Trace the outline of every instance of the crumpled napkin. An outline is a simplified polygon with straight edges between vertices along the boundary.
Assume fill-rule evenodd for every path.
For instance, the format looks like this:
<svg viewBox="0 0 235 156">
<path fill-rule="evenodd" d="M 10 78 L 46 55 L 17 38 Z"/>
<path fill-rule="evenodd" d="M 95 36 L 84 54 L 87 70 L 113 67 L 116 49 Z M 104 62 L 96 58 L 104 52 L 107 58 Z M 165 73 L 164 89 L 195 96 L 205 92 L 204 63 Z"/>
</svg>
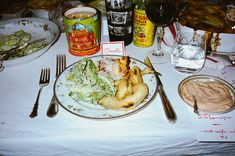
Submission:
<svg viewBox="0 0 235 156">
<path fill-rule="evenodd" d="M 205 65 L 203 66 L 214 69 L 221 70 L 227 66 L 231 65 L 231 63 L 227 60 L 219 56 L 209 56 L 211 55 L 206 56 L 206 58 Z"/>
</svg>

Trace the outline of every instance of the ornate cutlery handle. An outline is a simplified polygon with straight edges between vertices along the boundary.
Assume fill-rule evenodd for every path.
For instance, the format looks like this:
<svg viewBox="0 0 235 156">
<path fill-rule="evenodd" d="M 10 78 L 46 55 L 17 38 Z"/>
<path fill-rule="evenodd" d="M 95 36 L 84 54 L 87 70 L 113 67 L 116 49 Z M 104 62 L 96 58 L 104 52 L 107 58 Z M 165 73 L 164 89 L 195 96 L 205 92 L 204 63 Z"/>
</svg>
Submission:
<svg viewBox="0 0 235 156">
<path fill-rule="evenodd" d="M 167 118 L 171 123 L 175 123 L 177 119 L 176 114 L 170 102 L 167 97 L 163 88 L 161 87 L 163 86 L 158 86 L 158 89 L 159 93 L 163 106 L 165 114 Z"/>
<path fill-rule="evenodd" d="M 43 87 L 40 87 L 39 91 L 38 92 L 36 100 L 32 111 L 30 115 L 28 116 L 31 118 L 33 118 L 37 116 L 38 115 L 38 111 L 39 99 L 41 92 L 41 91 Z"/>
<path fill-rule="evenodd" d="M 49 106 L 47 112 L 47 116 L 51 118 L 55 116 L 55 114 L 56 116 L 59 110 L 58 102 L 57 101 L 53 92 L 53 97 L 52 98 Z"/>
</svg>

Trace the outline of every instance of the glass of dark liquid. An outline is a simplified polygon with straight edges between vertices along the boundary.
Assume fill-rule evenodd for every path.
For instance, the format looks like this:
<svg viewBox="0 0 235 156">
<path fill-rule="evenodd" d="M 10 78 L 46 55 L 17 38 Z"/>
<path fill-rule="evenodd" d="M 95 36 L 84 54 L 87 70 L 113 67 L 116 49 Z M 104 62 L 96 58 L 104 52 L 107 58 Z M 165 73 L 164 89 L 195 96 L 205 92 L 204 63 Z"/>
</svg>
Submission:
<svg viewBox="0 0 235 156">
<path fill-rule="evenodd" d="M 165 63 L 170 61 L 171 54 L 170 53 L 163 50 L 161 46 L 163 40 L 164 32 L 164 27 L 165 27 L 175 22 L 179 14 L 179 0 L 145 0 L 146 13 L 149 20 L 155 24 L 157 28 L 156 34 L 157 36 L 157 49 L 155 49 L 147 53 L 147 55 L 151 60 L 154 63 Z"/>
</svg>

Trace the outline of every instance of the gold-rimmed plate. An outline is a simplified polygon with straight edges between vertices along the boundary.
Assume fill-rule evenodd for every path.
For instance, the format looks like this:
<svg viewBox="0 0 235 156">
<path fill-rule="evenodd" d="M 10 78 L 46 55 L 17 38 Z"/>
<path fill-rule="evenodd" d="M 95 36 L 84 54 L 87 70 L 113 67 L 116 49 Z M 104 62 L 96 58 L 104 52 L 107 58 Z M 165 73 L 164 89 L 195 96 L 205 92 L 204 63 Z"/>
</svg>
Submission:
<svg viewBox="0 0 235 156">
<path fill-rule="evenodd" d="M 197 104 L 199 112 L 204 112 L 216 114 L 223 113 L 225 113 L 233 110 L 235 106 L 235 90 L 232 85 L 225 81 L 217 77 L 206 75 L 193 75 L 195 76 L 190 76 L 183 80 L 181 82 L 178 87 L 178 91 L 180 96 L 183 100 L 186 103 L 190 106 L 193 107 L 195 103 L 195 99 L 197 102 Z"/>
<path fill-rule="evenodd" d="M 57 79 L 54 85 L 54 91 L 57 99 L 60 104 L 64 109 L 73 114 L 84 118 L 93 119 L 103 120 L 106 119 L 115 119 L 124 117 L 129 116 L 140 111 L 150 104 L 150 102 L 154 99 L 156 92 L 157 85 L 156 76 L 153 74 L 148 74 L 143 76 L 143 80 L 146 85 L 148 86 L 149 92 L 148 96 L 147 96 L 143 102 L 139 104 L 136 108 L 128 110 L 113 110 L 107 109 L 103 107 L 100 105 L 94 103 L 81 101 L 74 100 L 69 94 L 70 91 L 66 85 L 68 82 L 66 79 L 66 75 L 68 75 L 79 61 L 78 61 L 69 66 L 65 71 L 61 73 L 61 74 Z M 137 66 L 141 69 L 143 69 L 147 66 L 142 62 L 136 59 L 132 58 L 130 58 L 130 67 Z M 114 59 L 122 57 L 120 56 L 113 55 L 111 56 L 97 56 L 89 57 L 95 64 L 99 61 L 105 58 L 110 58 Z"/>
</svg>

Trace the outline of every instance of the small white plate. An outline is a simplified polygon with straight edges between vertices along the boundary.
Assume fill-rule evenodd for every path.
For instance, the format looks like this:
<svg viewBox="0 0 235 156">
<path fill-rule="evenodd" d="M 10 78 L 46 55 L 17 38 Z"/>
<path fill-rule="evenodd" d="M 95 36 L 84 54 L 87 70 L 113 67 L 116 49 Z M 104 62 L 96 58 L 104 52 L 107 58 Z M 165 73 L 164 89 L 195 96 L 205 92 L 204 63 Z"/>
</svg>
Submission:
<svg viewBox="0 0 235 156">
<path fill-rule="evenodd" d="M 143 80 L 147 85 L 149 90 L 149 94 L 144 101 L 140 104 L 134 109 L 133 110 L 121 111 L 105 109 L 105 108 L 97 104 L 94 104 L 80 101 L 76 101 L 70 96 L 69 95 L 69 91 L 66 85 L 67 79 L 66 81 L 66 76 L 74 67 L 79 61 L 71 65 L 59 76 L 54 85 L 54 92 L 58 101 L 59 101 L 60 105 L 69 112 L 75 115 L 86 118 L 91 119 L 113 119 L 128 116 L 137 112 L 148 106 L 150 102 L 154 99 L 156 93 L 157 83 L 156 76 L 153 74 L 148 74 L 143 76 Z M 143 69 L 147 66 L 142 62 L 133 58 L 130 58 L 130 67 L 137 66 L 141 69 Z M 89 58 L 94 62 L 96 62 L 100 60 L 108 57 L 109 58 L 119 58 L 122 56 L 95 56 Z"/>
<path fill-rule="evenodd" d="M 37 18 L 15 18 L 17 19 L 13 19 L 2 21 L 0 21 L 0 35 L 4 35 L 11 34 L 15 33 L 16 31 L 23 30 L 31 34 L 31 38 L 30 42 L 40 39 L 44 38 L 47 40 L 48 44 L 47 46 L 40 50 L 31 54 L 25 56 L 10 60 L 4 60 L 3 62 L 3 66 L 11 66 L 30 61 L 40 56 L 47 51 L 58 38 L 60 33 L 59 30 L 58 26 L 54 23 L 48 20 Z"/>
</svg>

